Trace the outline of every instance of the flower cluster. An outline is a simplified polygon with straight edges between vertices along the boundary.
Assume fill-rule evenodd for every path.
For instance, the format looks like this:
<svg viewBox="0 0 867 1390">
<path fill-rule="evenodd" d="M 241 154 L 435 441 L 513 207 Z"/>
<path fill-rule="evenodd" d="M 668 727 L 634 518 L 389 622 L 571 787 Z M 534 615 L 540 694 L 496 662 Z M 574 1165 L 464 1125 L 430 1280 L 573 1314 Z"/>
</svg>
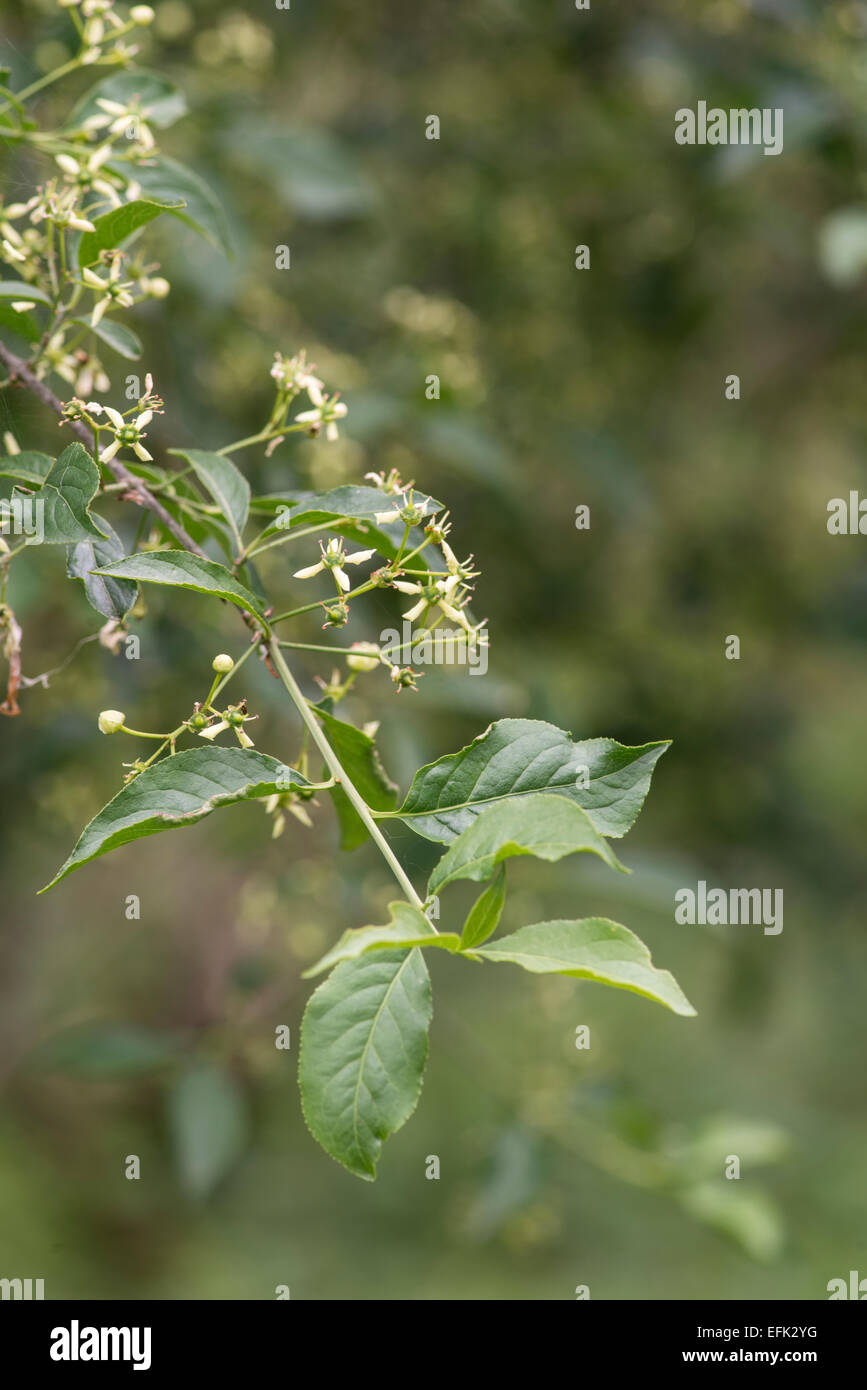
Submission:
<svg viewBox="0 0 867 1390">
<path fill-rule="evenodd" d="M 473 555 L 460 562 L 446 539 L 451 529 L 450 515 L 429 497 L 416 495 L 411 484 L 403 485 L 394 469 L 387 477 L 384 473 L 365 475 L 390 499 L 387 508 L 373 513 L 377 526 L 403 525 L 403 537 L 393 558 L 353 590 L 344 566 L 366 563 L 377 553 L 373 548 L 346 553 L 343 538 L 333 537 L 320 543 L 320 561 L 295 571 L 293 578 L 305 580 L 331 570 L 337 591 L 337 603 L 322 602 L 326 620 L 323 627 L 343 627 L 349 619 L 349 599 L 374 588 L 391 588 L 416 600 L 402 616 L 408 623 L 420 622 L 421 631 L 433 630 L 445 617 L 458 626 L 468 639 L 485 641 L 484 622 L 473 624 L 468 611 L 473 582 L 480 573 L 472 568 Z M 389 664 L 376 646 L 367 655 L 349 656 L 347 664 L 355 671 L 372 670 L 382 662 L 390 667 L 390 675 L 398 691 L 405 688 L 415 689 L 416 674 L 412 668 Z M 444 568 L 418 559 L 429 546 L 439 547 Z M 412 536 L 424 522 L 423 539 L 410 548 Z"/>
<path fill-rule="evenodd" d="M 79 347 L 83 296 L 95 296 L 88 311 L 92 328 L 98 328 L 106 312 L 150 298 L 164 298 L 171 286 L 156 273 L 158 267 L 127 256 L 124 276 L 118 248 L 103 249 L 98 262 L 76 271 L 78 239 L 93 232 L 104 213 L 142 197 L 137 167 L 154 154 L 156 143 L 149 119 L 157 113 L 154 105 L 133 95 L 125 101 L 97 93 L 90 102 L 84 101 L 62 131 L 39 137 L 39 150 L 53 161 L 43 181 L 26 201 L 0 202 L 0 257 L 23 283 L 20 297 L 10 301 L 13 312 L 22 315 L 22 333 L 36 341 L 34 321 L 23 318 L 35 309 L 50 308 L 39 352 L 30 366 L 40 380 L 53 371 L 74 386 L 79 397 L 109 385 L 102 363 L 93 351 L 85 352 Z M 114 0 L 58 0 L 78 33 L 81 48 L 66 68 L 94 64 L 127 67 L 137 50 L 126 37 L 152 24 L 156 13 L 149 5 L 117 6 Z M 14 123 L 19 109 L 7 100 L 6 109 Z"/>
<path fill-rule="evenodd" d="M 89 401 L 74 397 L 63 405 L 63 415 L 66 420 L 83 422 L 92 429 L 97 441 L 102 433 L 110 435 L 108 442 L 100 449 L 99 456 L 102 462 L 110 462 L 121 449 L 130 449 L 141 462 L 152 462 L 152 456 L 143 444 L 146 429 L 156 413 L 162 413 L 163 401 L 154 391 L 152 376 L 148 373 L 145 379 L 145 395 L 124 414 L 114 408 L 93 400 Z"/>
<path fill-rule="evenodd" d="M 98 727 L 103 734 L 112 735 L 121 732 L 136 738 L 157 741 L 158 747 L 148 760 L 139 759 L 124 765 L 128 770 L 125 780 L 130 781 L 150 766 L 163 754 L 175 755 L 177 740 L 187 733 L 212 742 L 227 730 L 231 729 L 242 749 L 252 748 L 255 744 L 244 726 L 259 717 L 248 713 L 246 698 L 219 711 L 212 702 L 234 672 L 236 663 L 228 654 L 220 653 L 213 659 L 212 668 L 214 675 L 210 690 L 205 700 L 194 702 L 191 715 L 175 729 L 165 734 L 133 729 L 127 724 L 125 712 L 113 709 L 103 710 L 98 717 Z"/>
<path fill-rule="evenodd" d="M 154 9 L 147 5 L 132 5 L 125 18 L 119 13 L 113 0 L 58 0 L 58 5 L 70 13 L 82 44 L 80 58 L 81 64 L 110 63 L 127 64 L 138 51 L 138 47 L 121 41 L 132 31 L 152 24 L 155 17 Z"/>
<path fill-rule="evenodd" d="M 278 434 L 272 447 L 282 441 L 282 431 L 290 427 L 289 415 L 293 402 L 302 392 L 308 395 L 312 408 L 296 415 L 291 422 L 291 428 L 301 428 L 309 437 L 318 437 L 322 432 L 330 443 L 339 437 L 338 422 L 347 416 L 347 405 L 339 399 L 339 393 L 326 395 L 323 381 L 314 375 L 314 364 L 309 364 L 303 351 L 288 359 L 277 351 L 270 374 L 277 387 L 277 396 L 267 429 Z"/>
</svg>

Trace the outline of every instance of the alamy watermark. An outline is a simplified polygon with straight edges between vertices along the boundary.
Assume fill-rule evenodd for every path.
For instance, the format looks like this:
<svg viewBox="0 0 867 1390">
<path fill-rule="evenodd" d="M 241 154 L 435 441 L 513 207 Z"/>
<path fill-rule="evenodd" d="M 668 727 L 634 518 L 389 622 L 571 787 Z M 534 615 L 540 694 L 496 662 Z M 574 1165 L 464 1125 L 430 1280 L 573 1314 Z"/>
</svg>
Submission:
<svg viewBox="0 0 867 1390">
<path fill-rule="evenodd" d="M 15 496 L 10 499 L 0 499 L 0 536 L 25 536 L 28 544 L 41 544 L 44 539 L 44 499 Z"/>
<path fill-rule="evenodd" d="M 706 881 L 698 881 L 696 889 L 682 888 L 675 892 L 675 921 L 680 924 L 701 925 L 762 925 L 766 935 L 776 935 L 783 931 L 783 889 L 708 888 Z"/>
<path fill-rule="evenodd" d="M 44 1300 L 44 1279 L 0 1278 L 0 1300 L 19 1300 L 23 1301 Z"/>
<path fill-rule="evenodd" d="M 695 111 L 690 108 L 680 108 L 675 113 L 675 141 L 682 145 L 751 145 L 763 145 L 765 156 L 776 156 L 783 151 L 784 112 L 782 108 L 740 108 L 736 109 L 708 108 L 706 101 L 700 100 Z"/>
<path fill-rule="evenodd" d="M 131 1327 L 81 1326 L 77 1319 L 73 1319 L 68 1327 L 60 1325 L 52 1329 L 49 1356 L 54 1361 L 120 1361 L 131 1362 L 133 1371 L 148 1370 L 151 1364 L 152 1328 L 148 1327 Z"/>
</svg>

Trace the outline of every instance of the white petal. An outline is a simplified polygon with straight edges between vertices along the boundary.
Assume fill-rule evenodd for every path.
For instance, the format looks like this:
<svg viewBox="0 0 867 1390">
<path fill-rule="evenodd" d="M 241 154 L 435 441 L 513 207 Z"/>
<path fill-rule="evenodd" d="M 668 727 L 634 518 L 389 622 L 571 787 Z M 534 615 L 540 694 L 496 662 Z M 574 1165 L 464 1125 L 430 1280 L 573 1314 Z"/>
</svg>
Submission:
<svg viewBox="0 0 867 1390">
<path fill-rule="evenodd" d="M 351 587 L 350 579 L 339 566 L 334 566 L 332 571 L 341 589 L 345 592 L 349 591 Z"/>
<path fill-rule="evenodd" d="M 400 513 L 396 509 L 375 514 L 375 521 L 379 524 L 388 524 L 398 520 Z"/>
<path fill-rule="evenodd" d="M 108 462 L 114 458 L 120 447 L 119 441 L 115 438 L 102 452 L 100 457 L 103 462 Z"/>
<path fill-rule="evenodd" d="M 422 593 L 421 584 L 395 580 L 391 582 L 393 587 L 406 594 L 417 594 Z"/>
<path fill-rule="evenodd" d="M 115 428 L 120 429 L 124 427 L 125 423 L 123 416 L 113 407 L 105 406 L 105 412 L 109 420 Z"/>
<path fill-rule="evenodd" d="M 376 552 L 375 548 L 356 552 L 345 556 L 345 563 L 352 564 L 357 564 L 362 563 L 370 559 Z"/>
<path fill-rule="evenodd" d="M 83 278 L 88 285 L 95 289 L 105 290 L 105 282 L 89 268 L 84 268 L 82 272 Z"/>
<path fill-rule="evenodd" d="M 442 539 L 440 546 L 446 560 L 447 566 L 450 572 L 454 573 L 458 567 L 458 562 L 454 553 L 446 541 Z"/>
<path fill-rule="evenodd" d="M 141 413 L 136 419 L 134 423 L 136 428 L 142 429 L 151 422 L 153 415 L 153 411 L 149 409 Z"/>
<path fill-rule="evenodd" d="M 67 154 L 60 154 L 56 156 L 56 162 L 63 171 L 72 177 L 77 177 L 79 173 L 79 166 L 77 161 L 71 156 Z"/>
<path fill-rule="evenodd" d="M 219 721 L 218 723 L 206 729 L 200 731 L 199 736 L 212 741 L 216 736 L 229 727 L 229 724 L 225 721 Z"/>
<path fill-rule="evenodd" d="M 424 612 L 428 606 L 427 600 L 423 598 L 412 608 L 402 615 L 405 620 L 412 622 Z"/>
<path fill-rule="evenodd" d="M 105 180 L 98 179 L 93 182 L 93 190 L 101 194 L 115 207 L 121 206 L 122 202 L 113 186 L 107 183 Z"/>
<path fill-rule="evenodd" d="M 299 570 L 292 576 L 297 579 L 304 579 L 312 577 L 322 572 L 325 567 L 323 563 L 320 562 L 312 566 Z"/>
<path fill-rule="evenodd" d="M 88 170 L 95 173 L 111 155 L 112 151 L 110 143 L 105 143 L 92 153 L 88 161 Z"/>
<path fill-rule="evenodd" d="M 140 442 L 133 445 L 133 451 L 140 460 L 145 462 L 152 461 L 152 456 Z"/>
</svg>

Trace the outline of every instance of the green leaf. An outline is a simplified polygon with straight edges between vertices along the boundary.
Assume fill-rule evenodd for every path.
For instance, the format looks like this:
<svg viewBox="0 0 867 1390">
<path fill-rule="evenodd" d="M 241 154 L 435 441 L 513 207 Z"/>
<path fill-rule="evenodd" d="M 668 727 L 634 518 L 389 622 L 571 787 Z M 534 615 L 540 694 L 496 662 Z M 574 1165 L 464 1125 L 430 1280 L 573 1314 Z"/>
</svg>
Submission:
<svg viewBox="0 0 867 1390">
<path fill-rule="evenodd" d="M 60 1072 L 92 1080 L 109 1080 L 150 1073 L 163 1067 L 177 1055 L 179 1042 L 171 1035 L 133 1026 L 101 1023 L 87 1023 L 65 1029 L 40 1044 L 26 1059 L 27 1065 L 42 1070 Z"/>
<path fill-rule="evenodd" d="M 524 719 L 504 719 L 495 722 L 467 747 L 418 770 L 398 817 L 423 837 L 447 844 L 466 829 L 488 804 L 553 790 L 585 808 L 599 834 L 618 839 L 627 832 L 636 819 L 648 791 L 654 766 L 669 744 L 667 740 L 629 748 L 605 737 L 574 743 L 568 733 L 547 722 Z"/>
<path fill-rule="evenodd" d="M 242 532 L 248 518 L 251 490 L 248 481 L 232 461 L 219 454 L 205 451 L 173 449 L 168 452 L 188 461 L 221 510 L 229 525 L 239 552 L 242 547 Z"/>
<path fill-rule="evenodd" d="M 783 1246 L 785 1233 L 781 1214 L 775 1202 L 763 1188 L 743 1188 L 740 1183 L 719 1178 L 690 1186 L 677 1196 L 677 1200 L 691 1217 L 719 1231 L 741 1247 L 753 1260 L 769 1263 L 778 1257 Z"/>
<path fill-rule="evenodd" d="M 102 575 L 183 588 L 201 593 L 214 595 L 245 609 L 264 623 L 264 611 L 261 603 L 252 593 L 237 581 L 226 567 L 179 549 L 140 553 L 109 565 L 102 566 L 97 572 Z"/>
<path fill-rule="evenodd" d="M 397 901 L 389 904 L 390 922 L 381 926 L 369 926 L 345 931 L 338 941 L 314 966 L 303 972 L 304 978 L 316 976 L 344 961 L 355 959 L 372 950 L 392 948 L 439 947 L 454 953 L 462 944 L 456 933 L 436 933 L 425 915 L 416 907 L 404 901 Z"/>
<path fill-rule="evenodd" d="M 53 465 L 40 489 L 30 497 L 31 504 L 42 503 L 44 508 L 43 514 L 44 542 L 51 544 L 67 544 L 90 539 L 104 540 L 105 536 L 95 523 L 90 512 L 90 504 L 100 485 L 100 474 L 91 456 L 80 443 L 74 442 L 65 449 Z"/>
<path fill-rule="evenodd" d="M 135 602 L 138 595 L 138 586 L 129 580 L 108 578 L 91 572 L 101 566 L 124 557 L 124 547 L 118 536 L 104 519 L 99 518 L 99 523 L 106 533 L 106 539 L 81 541 L 70 549 L 67 561 L 67 577 L 82 580 L 88 601 L 97 612 L 108 618 L 123 618 Z"/>
<path fill-rule="evenodd" d="M 192 1198 L 201 1199 L 208 1196 L 239 1160 L 246 1146 L 248 1125 L 243 1095 L 233 1076 L 215 1063 L 203 1061 L 192 1066 L 179 1077 L 168 1096 L 167 1108 L 168 1124 L 181 1185 Z"/>
<path fill-rule="evenodd" d="M 41 486 L 53 467 L 54 460 L 49 456 L 39 452 L 25 451 L 15 455 L 10 455 L 0 458 L 0 477 L 9 478 L 27 485 Z"/>
<path fill-rule="evenodd" d="M 47 891 L 76 869 L 124 844 L 166 830 L 189 826 L 201 820 L 217 808 L 269 796 L 296 786 L 306 786 L 306 780 L 299 772 L 273 758 L 253 750 L 209 745 L 184 751 L 162 759 L 127 783 L 85 828 L 74 849 L 53 879 L 40 892 Z"/>
<path fill-rule="evenodd" d="M 175 212 L 184 204 L 180 201 L 162 202 L 138 199 L 111 210 L 95 220 L 93 232 L 85 232 L 81 238 L 78 250 L 78 262 L 81 269 L 98 262 L 101 251 L 119 248 L 138 230 L 167 211 Z"/>
<path fill-rule="evenodd" d="M 86 319 L 75 319 L 71 321 L 82 327 L 86 327 L 99 339 L 128 360 L 139 360 L 143 351 L 143 346 L 136 333 L 120 322 L 104 317 L 95 327 Z"/>
<path fill-rule="evenodd" d="M 335 532 L 367 548 L 375 548 L 385 559 L 394 559 L 403 544 L 405 527 L 399 522 L 377 524 L 374 520 L 376 513 L 387 512 L 393 505 L 395 499 L 377 488 L 344 486 L 325 493 L 262 494 L 253 500 L 250 509 L 260 513 L 278 513 L 278 519 L 261 534 L 269 539 L 300 526 L 333 525 Z M 442 568 L 445 562 L 437 559 L 437 552 L 426 551 L 414 556 L 414 565 L 421 569 L 429 569 L 428 556 L 434 561 L 434 567 Z M 414 549 L 424 543 L 425 537 L 420 527 L 414 527 L 407 538 L 409 548 Z M 433 516 L 442 504 L 418 492 L 415 496 L 419 503 L 428 503 L 426 516 Z"/>
<path fill-rule="evenodd" d="M 173 215 L 204 237 L 208 242 L 227 256 L 232 256 L 232 247 L 226 218 L 222 208 L 210 188 L 196 172 L 182 164 L 163 155 L 154 155 L 144 164 L 136 165 L 132 173 L 146 196 L 157 201 L 172 203 L 182 201 L 186 206 L 173 210 Z M 130 177 L 130 168 L 121 164 L 110 164 L 110 169 L 126 178 Z"/>
<path fill-rule="evenodd" d="M 35 343 L 40 341 L 43 335 L 43 331 L 33 314 L 25 310 L 15 310 L 7 300 L 0 299 L 0 327 L 29 343 Z"/>
<path fill-rule="evenodd" d="M 665 1005 L 680 1016 L 694 1016 L 695 1012 L 671 974 L 654 967 L 647 947 L 628 929 L 608 919 L 589 918 L 581 920 L 556 920 L 530 925 L 475 951 L 480 959 L 518 964 L 531 973 L 555 973 L 591 980 L 636 992 Z"/>
<path fill-rule="evenodd" d="M 65 129 L 80 128 L 84 121 L 95 115 L 105 114 L 98 104 L 100 98 L 128 106 L 133 103 L 148 123 L 165 129 L 186 113 L 187 107 L 182 93 L 166 78 L 160 74 L 140 69 L 115 74 L 104 79 L 88 90 L 73 108 L 65 123 Z"/>
<path fill-rule="evenodd" d="M 421 951 L 377 951 L 340 964 L 309 999 L 302 1024 L 299 1078 L 305 1119 L 314 1137 L 330 1155 L 359 1177 L 373 1181 L 383 1141 L 405 1123 L 417 1105 L 428 1052 L 428 1031 L 432 1015 L 430 980 Z"/>
<path fill-rule="evenodd" d="M 331 714 L 322 704 L 311 706 L 322 722 L 328 739 L 348 776 L 369 806 L 376 811 L 392 810 L 396 806 L 398 786 L 390 780 L 383 767 L 374 739 L 363 731 Z M 358 847 L 368 839 L 367 830 L 342 788 L 336 787 L 330 789 L 341 830 L 341 848 L 348 850 Z"/>
<path fill-rule="evenodd" d="M 388 512 L 396 500 L 380 489 L 373 487 L 345 485 L 324 493 L 306 492 L 266 495 L 256 499 L 260 508 L 279 512 L 280 517 L 268 531 L 269 535 L 292 529 L 299 525 L 312 525 L 345 519 L 374 521 L 376 514 Z M 432 515 L 443 506 L 425 494 L 414 492 L 414 502 L 419 506 L 425 505 L 425 515 Z"/>
<path fill-rule="evenodd" d="M 468 915 L 463 928 L 460 940 L 460 948 L 465 951 L 480 944 L 491 936 L 499 923 L 505 901 L 506 892 L 505 865 L 502 864 L 493 881 L 481 894 Z"/>
<path fill-rule="evenodd" d="M 0 298 L 34 302 L 42 304 L 51 305 L 52 301 L 48 293 L 40 288 L 22 281 L 0 281 Z"/>
<path fill-rule="evenodd" d="M 785 1154 L 789 1146 L 788 1134 L 781 1127 L 768 1121 L 727 1115 L 713 1115 L 704 1118 L 689 1130 L 679 1123 L 668 1135 L 662 1148 L 666 1161 L 682 1181 L 691 1183 L 717 1175 L 721 1169 L 721 1156 L 737 1154 L 743 1168 L 753 1169 L 758 1166 L 777 1163 Z"/>
<path fill-rule="evenodd" d="M 318 221 L 356 217 L 368 211 L 373 201 L 372 191 L 358 165 L 356 156 L 339 142 L 331 132 L 316 126 L 286 128 L 284 123 L 269 125 L 261 115 L 245 117 L 227 127 L 225 141 L 233 154 L 242 161 L 245 170 L 254 169 L 295 214 Z"/>
<path fill-rule="evenodd" d="M 564 796 L 540 793 L 490 805 L 477 818 L 451 845 L 432 871 L 429 882 L 429 893 L 438 894 L 450 883 L 458 879 L 485 880 L 505 858 L 528 854 L 553 862 L 571 853 L 585 851 L 595 853 L 614 869 L 624 870 L 607 843 L 599 834 L 587 813 Z"/>
</svg>

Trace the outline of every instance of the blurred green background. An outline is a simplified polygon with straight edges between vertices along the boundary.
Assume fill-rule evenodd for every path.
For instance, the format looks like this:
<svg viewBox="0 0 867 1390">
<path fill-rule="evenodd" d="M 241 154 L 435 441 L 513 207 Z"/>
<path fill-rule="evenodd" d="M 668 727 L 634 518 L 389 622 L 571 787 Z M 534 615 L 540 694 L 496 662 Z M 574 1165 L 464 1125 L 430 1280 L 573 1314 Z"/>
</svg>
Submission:
<svg viewBox="0 0 867 1390">
<path fill-rule="evenodd" d="M 331 808 L 272 842 L 259 806 L 234 808 L 185 833 L 156 837 L 101 861 L 42 899 L 35 895 L 119 784 L 119 746 L 97 735 L 96 712 L 116 706 L 145 729 L 183 718 L 216 650 L 241 651 L 237 622 L 194 597 L 149 598 L 137 663 L 89 643 L 49 688 L 24 691 L 20 720 L 2 720 L 0 883 L 0 1276 L 44 1277 L 47 1297 L 260 1299 L 289 1284 L 294 1299 L 568 1299 L 585 1283 L 594 1298 L 825 1298 L 828 1279 L 867 1269 L 864 1058 L 867 592 L 863 539 L 827 535 L 827 500 L 865 486 L 864 336 L 867 254 L 867 5 L 853 0 L 624 0 L 577 12 L 569 0 L 478 0 L 474 5 L 294 0 L 292 7 L 163 0 L 141 58 L 185 89 L 192 110 L 160 143 L 208 179 L 225 205 L 237 254 L 228 262 L 177 223 L 148 233 L 173 295 L 133 316 L 166 408 L 148 444 L 214 447 L 258 429 L 269 407 L 271 354 L 304 348 L 350 407 L 339 444 L 306 441 L 241 456 L 257 487 L 330 486 L 394 466 L 452 507 L 455 550 L 474 551 L 482 571 L 475 608 L 490 619 L 492 661 L 483 680 L 436 668 L 396 704 L 387 680 L 363 677 L 349 714 L 378 719 L 388 768 L 404 787 L 419 763 L 455 750 L 503 714 L 546 718 L 580 736 L 675 740 L 621 856 L 635 873 L 626 881 L 576 862 L 516 865 L 504 925 L 602 912 L 637 930 L 699 1010 L 689 1021 L 624 992 L 435 959 L 431 1055 L 419 1110 L 385 1149 L 376 1185 L 355 1180 L 319 1150 L 303 1127 L 295 1076 L 306 967 L 344 928 L 376 919 L 393 890 L 373 848 L 337 860 Z M 51 669 L 99 622 L 48 551 L 16 569 L 10 598 L 25 629 L 24 673 Z M 677 147 L 673 111 L 697 103 L 785 108 L 785 152 Z M 784 889 L 784 932 L 675 925 L 673 893 L 697 882 Z M 69 32 L 54 4 L 4 0 L 4 29 L 17 87 L 58 63 Z M 298 733 L 266 671 L 247 668 L 259 747 L 289 758 Z M 56 448 L 57 430 L 38 403 L 14 393 L 1 412 L 25 447 Z M 38 115 L 50 125 L 90 82 L 85 76 L 45 94 Z M 432 847 L 403 830 L 393 840 L 417 878 L 429 869 Z M 353 637 L 376 636 L 384 615 L 373 607 Z M 33 173 L 4 155 L 6 189 Z M 740 1182 L 721 1177 L 729 1153 L 741 1156 Z M 274 269 L 276 245 L 291 245 L 292 270 Z M 591 270 L 574 269 L 576 244 L 591 246 Z M 141 895 L 141 920 L 125 920 L 125 896 Z M 141 1181 L 123 1177 L 128 1154 L 141 1156 Z M 424 399 L 428 374 L 441 375 L 441 400 Z M 741 376 L 741 400 L 724 399 L 728 374 Z M 741 660 L 724 659 L 727 635 L 740 635 Z M 279 1024 L 291 1026 L 291 1051 L 274 1049 Z M 441 140 L 423 138 L 428 114 L 440 116 Z M 425 1180 L 427 1155 L 441 1157 L 441 1180 Z M 590 505 L 591 529 L 575 530 L 577 505 Z M 574 1047 L 579 1024 L 591 1027 L 590 1050 Z M 127 364 L 107 364 L 119 395 Z"/>
</svg>

